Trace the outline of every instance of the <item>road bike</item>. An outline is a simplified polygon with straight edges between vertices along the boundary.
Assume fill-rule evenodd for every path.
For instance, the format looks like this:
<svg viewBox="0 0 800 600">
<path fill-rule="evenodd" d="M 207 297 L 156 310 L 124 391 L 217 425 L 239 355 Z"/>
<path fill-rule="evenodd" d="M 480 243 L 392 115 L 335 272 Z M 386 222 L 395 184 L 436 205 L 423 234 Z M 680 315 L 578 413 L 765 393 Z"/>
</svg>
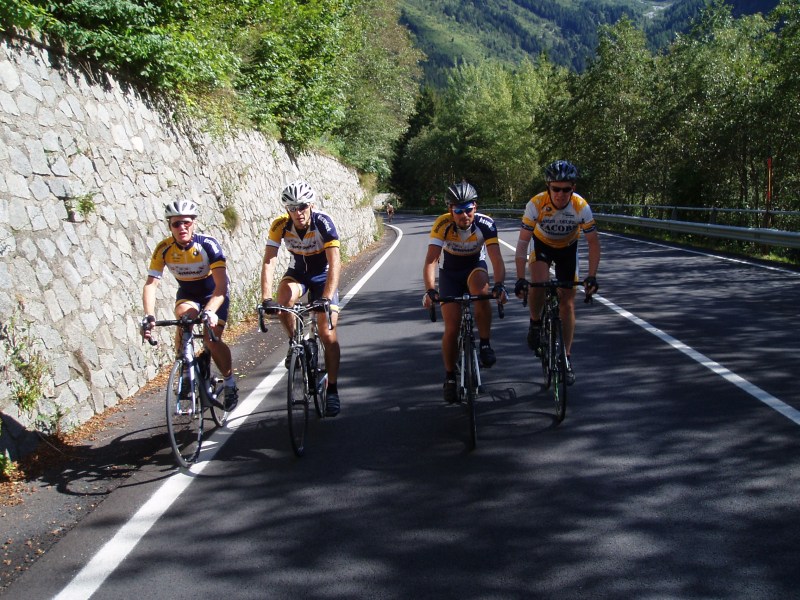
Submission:
<svg viewBox="0 0 800 600">
<path fill-rule="evenodd" d="M 473 301 L 496 300 L 496 296 L 492 294 L 464 294 L 460 296 L 445 296 L 439 298 L 440 304 L 449 303 L 457 303 L 461 309 L 461 317 L 458 336 L 457 367 L 457 394 L 458 402 L 465 406 L 468 415 L 469 431 L 469 447 L 472 451 L 477 446 L 477 425 L 476 400 L 478 393 L 483 391 L 482 382 L 480 371 L 479 350 L 474 337 L 474 319 L 471 306 Z M 436 321 L 435 307 L 431 306 L 429 310 L 431 321 Z M 501 320 L 504 316 L 504 309 L 502 304 L 498 303 L 498 314 Z"/>
<path fill-rule="evenodd" d="M 293 306 L 274 305 L 268 310 L 262 305 L 258 305 L 259 325 L 261 332 L 268 332 L 266 315 L 270 313 L 285 312 L 291 314 L 295 321 L 294 333 L 289 341 L 288 366 L 287 407 L 290 440 L 294 452 L 299 458 L 305 454 L 310 406 L 312 399 L 318 418 L 325 418 L 326 412 L 328 373 L 319 363 L 324 362 L 324 347 L 318 333 L 317 318 L 313 313 L 325 312 L 329 329 L 333 329 L 330 304 L 316 301 L 307 304 L 297 303 Z"/>
<path fill-rule="evenodd" d="M 544 377 L 545 389 L 552 388 L 557 423 L 561 423 L 565 418 L 567 401 L 567 362 L 566 349 L 563 338 L 562 325 L 559 309 L 559 304 L 558 288 L 572 288 L 576 284 L 572 281 L 561 281 L 553 279 L 543 282 L 526 282 L 529 287 L 545 288 L 545 300 L 542 310 L 539 346 L 541 363 Z M 523 304 L 527 306 L 528 296 L 526 292 L 523 296 Z"/>
<path fill-rule="evenodd" d="M 180 467 L 187 468 L 196 461 L 200 453 L 204 432 L 205 412 L 209 413 L 214 423 L 220 427 L 225 425 L 228 415 L 221 397 L 224 383 L 222 378 L 211 374 L 211 353 L 205 342 L 203 331 L 207 331 L 212 342 L 219 340 L 209 325 L 207 316 L 204 312 L 200 317 L 192 318 L 185 315 L 178 319 L 154 321 L 156 327 L 177 326 L 181 337 L 180 347 L 170 371 L 166 393 L 166 415 L 169 440 L 176 461 Z M 195 339 L 203 339 L 203 352 L 195 354 Z M 150 338 L 149 343 L 155 346 L 159 342 Z"/>
</svg>

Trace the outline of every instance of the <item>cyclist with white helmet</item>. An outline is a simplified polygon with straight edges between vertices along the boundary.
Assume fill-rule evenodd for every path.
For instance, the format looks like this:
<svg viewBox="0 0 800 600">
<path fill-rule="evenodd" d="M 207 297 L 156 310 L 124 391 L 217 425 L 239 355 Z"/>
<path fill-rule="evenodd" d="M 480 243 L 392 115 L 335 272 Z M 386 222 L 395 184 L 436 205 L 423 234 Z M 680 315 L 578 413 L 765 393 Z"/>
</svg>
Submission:
<svg viewBox="0 0 800 600">
<path fill-rule="evenodd" d="M 528 293 L 530 316 L 530 322 L 527 340 L 530 348 L 540 355 L 539 343 L 541 322 L 541 313 L 544 301 L 544 289 L 529 287 L 525 278 L 525 265 L 530 264 L 530 279 L 534 282 L 543 282 L 549 279 L 549 266 L 555 263 L 555 278 L 560 281 L 579 281 L 577 250 L 579 236 L 582 231 L 588 244 L 588 273 L 583 283 L 587 297 L 599 290 L 596 275 L 600 260 L 601 249 L 596 224 L 587 201 L 575 192 L 578 170 L 570 161 L 558 160 L 548 165 L 544 172 L 547 189 L 531 198 L 525 208 L 516 248 L 515 258 L 517 278 L 515 293 L 519 298 Z M 575 326 L 574 300 L 576 288 L 559 288 L 560 310 L 567 361 L 567 382 L 570 386 L 575 380 L 571 357 L 571 350 Z M 532 237 L 534 241 L 533 249 L 528 259 L 528 248 Z"/>
<path fill-rule="evenodd" d="M 442 296 L 454 296 L 466 293 L 477 294 L 490 294 L 489 277 L 486 256 L 491 261 L 495 284 L 491 291 L 504 304 L 507 300 L 504 287 L 505 271 L 495 222 L 488 216 L 477 212 L 477 192 L 471 184 L 464 181 L 449 186 L 445 196 L 449 211 L 437 218 L 432 227 L 423 270 L 423 279 L 426 290 L 423 300 L 424 307 L 429 308 Z M 446 373 L 443 391 L 444 400 L 451 404 L 457 401 L 456 365 L 457 357 L 457 341 L 460 319 L 460 306 L 454 302 L 440 305 L 445 328 L 442 340 L 442 355 Z M 489 300 L 475 302 L 475 318 L 480 339 L 479 355 L 482 366 L 489 368 L 496 362 L 496 355 L 490 344 L 491 321 L 492 315 Z M 442 264 L 438 271 L 439 289 L 435 289 L 437 266 L 443 254 Z"/>
<path fill-rule="evenodd" d="M 325 361 L 328 377 L 326 416 L 333 417 L 340 413 L 340 402 L 337 384 L 340 359 L 340 349 L 336 329 L 339 308 L 338 286 L 341 266 L 339 237 L 333 221 L 327 214 L 314 210 L 316 195 L 310 185 L 301 179 L 288 184 L 282 191 L 281 200 L 287 212 L 276 219 L 271 224 L 263 260 L 261 278 L 262 304 L 266 312 L 275 312 L 275 305 L 291 306 L 308 291 L 308 302 L 321 301 L 330 305 L 333 329 L 328 329 L 327 316 L 323 313 L 318 314 L 318 330 L 324 346 Z M 275 299 L 272 294 L 274 274 L 278 252 L 283 242 L 291 256 L 291 264 L 279 283 Z M 281 311 L 278 316 L 291 339 L 295 323 L 293 315 Z M 286 367 L 291 355 L 287 355 Z"/>
<path fill-rule="evenodd" d="M 143 292 L 143 307 L 145 316 L 142 322 L 142 331 L 145 339 L 150 339 L 154 325 L 156 291 L 166 267 L 179 282 L 174 312 L 177 319 L 185 315 L 191 318 L 197 317 L 201 311 L 207 313 L 210 324 L 218 341 L 212 342 L 206 334 L 206 342 L 216 365 L 224 378 L 225 408 L 229 412 L 238 404 L 238 392 L 232 367 L 231 349 L 221 340 L 228 316 L 229 302 L 228 281 L 225 256 L 219 243 L 215 238 L 195 233 L 195 220 L 198 214 L 197 204 L 190 200 L 176 200 L 165 205 L 165 216 L 172 235 L 161 241 L 153 252 Z M 180 332 L 176 332 L 176 348 L 180 341 Z"/>
</svg>

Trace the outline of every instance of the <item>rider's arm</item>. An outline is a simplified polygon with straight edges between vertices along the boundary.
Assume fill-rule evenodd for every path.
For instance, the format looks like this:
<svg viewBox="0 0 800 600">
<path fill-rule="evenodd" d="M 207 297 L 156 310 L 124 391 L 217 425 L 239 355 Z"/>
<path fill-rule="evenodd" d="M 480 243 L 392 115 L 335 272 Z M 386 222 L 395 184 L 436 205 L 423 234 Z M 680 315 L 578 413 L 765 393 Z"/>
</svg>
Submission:
<svg viewBox="0 0 800 600">
<path fill-rule="evenodd" d="M 593 231 L 589 233 L 585 233 L 585 237 L 588 245 L 588 276 L 596 277 L 597 272 L 599 265 L 601 253 L 601 250 L 599 238 L 597 231 Z"/>
<path fill-rule="evenodd" d="M 500 284 L 504 283 L 505 275 L 505 266 L 500 249 L 499 244 L 486 244 L 486 253 L 492 264 L 493 269 L 494 283 L 496 284 Z"/>
<path fill-rule="evenodd" d="M 423 268 L 423 279 L 425 290 L 436 289 L 436 272 L 440 255 L 442 250 L 441 246 L 434 244 L 429 244 Z M 426 308 L 431 306 L 432 300 L 426 295 L 424 299 L 424 304 Z"/>
<path fill-rule="evenodd" d="M 275 268 L 277 261 L 278 248 L 274 246 L 268 245 L 265 250 L 262 266 L 261 281 L 261 288 L 262 300 L 272 299 L 272 286 Z"/>
<path fill-rule="evenodd" d="M 515 256 L 516 275 L 517 279 L 525 278 L 526 274 L 527 254 L 528 249 L 532 235 L 532 231 L 524 227 L 519 230 L 519 235 L 516 247 Z"/>
<path fill-rule="evenodd" d="M 328 272 L 325 285 L 323 292 L 324 297 L 331 299 L 338 288 L 338 284 L 340 276 L 341 264 L 340 251 L 338 246 L 328 246 L 325 251 L 328 264 Z"/>
<path fill-rule="evenodd" d="M 145 315 L 154 315 L 155 307 L 156 291 L 161 280 L 149 274 L 146 280 L 142 294 L 143 310 Z"/>
<path fill-rule="evenodd" d="M 228 292 L 228 280 L 226 267 L 223 266 L 212 269 L 211 274 L 215 285 L 214 292 L 204 308 L 205 310 L 216 313 L 216 312 L 222 305 Z"/>
</svg>

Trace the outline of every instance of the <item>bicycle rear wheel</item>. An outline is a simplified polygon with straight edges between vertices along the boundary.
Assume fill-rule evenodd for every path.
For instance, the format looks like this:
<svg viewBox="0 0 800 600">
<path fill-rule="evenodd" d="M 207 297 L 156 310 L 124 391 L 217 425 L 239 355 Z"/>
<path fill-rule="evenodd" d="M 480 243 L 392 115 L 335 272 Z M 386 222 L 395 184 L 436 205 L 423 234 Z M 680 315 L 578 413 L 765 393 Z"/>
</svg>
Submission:
<svg viewBox="0 0 800 600">
<path fill-rule="evenodd" d="M 309 403 L 306 391 L 307 379 L 306 368 L 303 355 L 297 347 L 294 352 L 289 366 L 287 398 L 287 407 L 289 430 L 292 447 L 298 457 L 303 456 L 305 449 L 305 439 L 307 435 Z"/>
<path fill-rule="evenodd" d="M 552 373 L 553 395 L 555 403 L 556 422 L 560 423 L 564 420 L 566 412 L 567 396 L 566 369 L 566 352 L 563 340 L 562 329 L 560 320 L 553 323 L 553 343 L 551 347 L 552 355 Z"/>
<path fill-rule="evenodd" d="M 324 355 L 322 344 L 319 338 L 315 337 L 306 342 L 308 367 L 309 391 L 313 398 L 316 413 L 318 417 L 322 418 L 325 416 L 327 391 L 327 379 L 321 370 L 320 365 L 324 359 L 319 358 L 321 354 Z"/>
<path fill-rule="evenodd" d="M 200 400 L 196 392 L 185 388 L 188 383 L 188 375 L 184 359 L 177 359 L 170 372 L 166 396 L 166 412 L 168 435 L 175 459 L 180 467 L 187 468 L 197 460 L 202 442 L 204 422 Z"/>
<path fill-rule="evenodd" d="M 463 352 L 464 377 L 465 395 L 465 403 L 468 416 L 469 428 L 469 438 L 468 443 L 471 451 L 476 447 L 477 441 L 476 396 L 477 398 L 477 374 L 476 355 L 474 345 L 471 339 L 464 339 Z"/>
</svg>

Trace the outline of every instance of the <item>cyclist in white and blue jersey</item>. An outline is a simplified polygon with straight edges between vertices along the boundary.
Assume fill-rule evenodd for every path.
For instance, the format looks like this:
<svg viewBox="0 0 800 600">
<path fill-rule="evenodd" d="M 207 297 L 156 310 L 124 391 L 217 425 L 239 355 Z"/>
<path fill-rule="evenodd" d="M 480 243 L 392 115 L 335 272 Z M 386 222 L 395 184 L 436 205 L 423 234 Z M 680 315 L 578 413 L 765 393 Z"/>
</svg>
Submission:
<svg viewBox="0 0 800 600">
<path fill-rule="evenodd" d="M 177 200 L 165 205 L 165 215 L 172 234 L 157 245 L 152 255 L 143 292 L 143 307 L 145 316 L 141 323 L 144 339 L 150 339 L 155 321 L 155 310 L 156 290 L 166 268 L 172 273 L 178 283 L 174 313 L 177 319 L 185 315 L 195 319 L 202 311 L 208 315 L 210 325 L 218 341 L 212 342 L 206 333 L 206 343 L 213 359 L 224 379 L 225 410 L 233 410 L 238 402 L 238 390 L 235 384 L 230 348 L 221 340 L 228 316 L 229 303 L 228 282 L 225 256 L 219 243 L 215 238 L 195 233 L 195 220 L 198 213 L 196 204 L 190 200 Z M 180 344 L 180 332 L 176 332 L 176 345 Z"/>
<path fill-rule="evenodd" d="M 504 304 L 507 300 L 504 286 L 505 268 L 500 249 L 496 226 L 492 218 L 477 212 L 477 192 L 471 184 L 463 181 L 449 187 L 446 194 L 449 211 L 437 218 L 432 227 L 423 270 L 423 279 L 426 290 L 423 300 L 424 307 L 429 308 L 442 297 L 469 294 L 490 294 L 489 278 L 486 256 L 491 261 L 495 284 L 491 291 Z M 444 303 L 441 308 L 444 325 L 444 333 L 442 339 L 442 354 L 446 373 L 443 393 L 445 401 L 452 403 L 457 401 L 456 365 L 457 357 L 457 342 L 460 320 L 460 305 L 453 303 Z M 479 353 L 481 364 L 488 369 L 496 362 L 496 355 L 490 344 L 491 320 L 491 308 L 488 301 L 477 301 L 475 305 L 475 318 L 480 340 Z M 439 289 L 435 289 L 437 266 L 442 256 L 441 266 L 438 271 Z"/>
<path fill-rule="evenodd" d="M 339 308 L 338 286 L 341 266 L 339 237 L 333 221 L 329 215 L 313 210 L 316 197 L 314 191 L 306 181 L 299 180 L 289 184 L 282 190 L 281 199 L 287 212 L 273 221 L 270 228 L 263 260 L 261 279 L 262 305 L 267 312 L 275 312 L 276 305 L 291 306 L 308 292 L 308 302 L 321 301 L 330 306 L 333 329 L 328 329 L 327 315 L 323 313 L 318 314 L 318 333 L 323 342 L 328 379 L 326 416 L 333 417 L 340 413 L 340 400 L 337 386 L 340 358 L 340 348 L 336 330 Z M 275 300 L 272 295 L 274 275 L 278 252 L 283 243 L 291 256 L 291 264 L 279 283 Z M 295 324 L 293 315 L 280 311 L 279 317 L 291 340 Z M 291 355 L 287 355 L 287 368 Z"/>
</svg>

